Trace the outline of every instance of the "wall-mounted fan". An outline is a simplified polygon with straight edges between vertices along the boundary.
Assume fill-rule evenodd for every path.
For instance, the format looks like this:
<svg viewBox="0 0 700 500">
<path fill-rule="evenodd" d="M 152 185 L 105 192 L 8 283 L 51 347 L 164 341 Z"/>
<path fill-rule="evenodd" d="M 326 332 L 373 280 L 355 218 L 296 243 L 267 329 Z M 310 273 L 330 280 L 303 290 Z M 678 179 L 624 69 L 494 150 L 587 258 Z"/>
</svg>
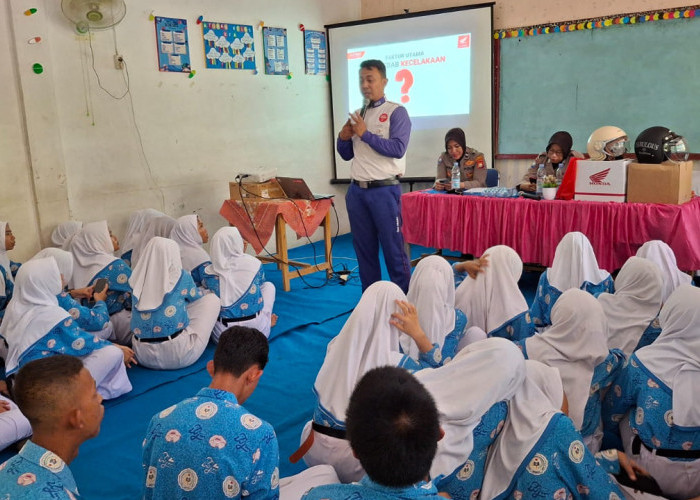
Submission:
<svg viewBox="0 0 700 500">
<path fill-rule="evenodd" d="M 75 24 L 76 30 L 80 33 L 85 33 L 91 30 L 101 30 L 109 28 L 121 22 L 126 13 L 126 6 L 124 0 L 62 0 L 61 5 L 62 10 L 65 17 Z"/>
</svg>

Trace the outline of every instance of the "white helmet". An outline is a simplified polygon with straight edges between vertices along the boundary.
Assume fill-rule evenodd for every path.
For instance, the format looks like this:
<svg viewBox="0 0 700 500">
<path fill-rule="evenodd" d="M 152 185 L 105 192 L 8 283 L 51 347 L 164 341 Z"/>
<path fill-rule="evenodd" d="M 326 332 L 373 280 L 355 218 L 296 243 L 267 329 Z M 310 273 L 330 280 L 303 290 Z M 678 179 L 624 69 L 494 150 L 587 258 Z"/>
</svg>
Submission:
<svg viewBox="0 0 700 500">
<path fill-rule="evenodd" d="M 587 151 L 591 160 L 599 160 L 614 159 L 620 157 L 626 153 L 627 149 L 628 136 L 626 132 L 620 128 L 615 126 L 604 126 L 595 130 L 588 139 L 587 146 Z"/>
</svg>

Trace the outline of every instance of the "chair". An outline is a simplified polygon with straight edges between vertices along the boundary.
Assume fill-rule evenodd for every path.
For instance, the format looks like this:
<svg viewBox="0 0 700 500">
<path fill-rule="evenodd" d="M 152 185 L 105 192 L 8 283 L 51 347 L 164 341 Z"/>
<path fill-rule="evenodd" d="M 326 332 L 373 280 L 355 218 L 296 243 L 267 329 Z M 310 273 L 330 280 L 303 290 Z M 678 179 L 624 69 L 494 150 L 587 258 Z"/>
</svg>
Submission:
<svg viewBox="0 0 700 500">
<path fill-rule="evenodd" d="M 493 168 L 488 168 L 487 171 L 486 183 L 486 187 L 494 187 L 498 186 L 499 182 L 499 172 L 497 169 Z"/>
</svg>

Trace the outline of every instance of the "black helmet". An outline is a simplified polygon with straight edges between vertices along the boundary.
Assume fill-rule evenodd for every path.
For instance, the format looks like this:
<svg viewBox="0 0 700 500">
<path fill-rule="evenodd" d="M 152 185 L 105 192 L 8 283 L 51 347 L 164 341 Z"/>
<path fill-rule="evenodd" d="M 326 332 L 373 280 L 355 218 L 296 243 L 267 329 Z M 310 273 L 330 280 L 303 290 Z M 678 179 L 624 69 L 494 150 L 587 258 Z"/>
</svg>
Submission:
<svg viewBox="0 0 700 500">
<path fill-rule="evenodd" d="M 675 162 L 686 161 L 689 155 L 687 144 L 684 138 L 673 132 L 668 128 L 660 126 L 655 126 L 642 131 L 637 138 L 635 142 L 635 152 L 638 163 L 646 163 L 657 164 L 662 162 L 667 159 Z"/>
</svg>

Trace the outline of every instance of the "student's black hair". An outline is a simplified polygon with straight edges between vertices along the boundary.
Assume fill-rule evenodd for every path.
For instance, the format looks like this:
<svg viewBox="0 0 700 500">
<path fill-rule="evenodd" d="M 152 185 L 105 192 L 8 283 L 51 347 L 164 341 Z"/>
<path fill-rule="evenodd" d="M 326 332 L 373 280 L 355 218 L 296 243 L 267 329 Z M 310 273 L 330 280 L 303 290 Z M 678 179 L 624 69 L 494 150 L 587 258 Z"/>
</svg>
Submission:
<svg viewBox="0 0 700 500">
<path fill-rule="evenodd" d="M 362 61 L 360 65 L 360 69 L 369 69 L 376 68 L 379 72 L 382 78 L 386 79 L 386 68 L 384 63 L 381 60 L 371 59 Z"/>
<path fill-rule="evenodd" d="M 13 386 L 13 396 L 19 408 L 33 427 L 53 421 L 58 421 L 59 410 L 64 402 L 75 400 L 74 392 L 79 375 L 84 366 L 80 359 L 69 355 L 59 354 L 31 361 L 22 367 L 17 373 Z"/>
<path fill-rule="evenodd" d="M 374 369 L 366 373 L 355 387 L 346 412 L 347 437 L 352 448 L 369 477 L 376 483 L 390 487 L 407 487 L 421 481 L 428 475 L 441 433 L 436 405 L 430 394 L 409 372 L 401 368 L 387 366 Z"/>
<path fill-rule="evenodd" d="M 254 365 L 258 365 L 260 369 L 264 369 L 268 360 L 269 347 L 267 339 L 261 332 L 256 329 L 242 326 L 233 326 L 224 331 L 221 335 L 213 359 L 215 372 L 224 372 L 239 376 L 243 374 L 247 369 Z"/>
</svg>

